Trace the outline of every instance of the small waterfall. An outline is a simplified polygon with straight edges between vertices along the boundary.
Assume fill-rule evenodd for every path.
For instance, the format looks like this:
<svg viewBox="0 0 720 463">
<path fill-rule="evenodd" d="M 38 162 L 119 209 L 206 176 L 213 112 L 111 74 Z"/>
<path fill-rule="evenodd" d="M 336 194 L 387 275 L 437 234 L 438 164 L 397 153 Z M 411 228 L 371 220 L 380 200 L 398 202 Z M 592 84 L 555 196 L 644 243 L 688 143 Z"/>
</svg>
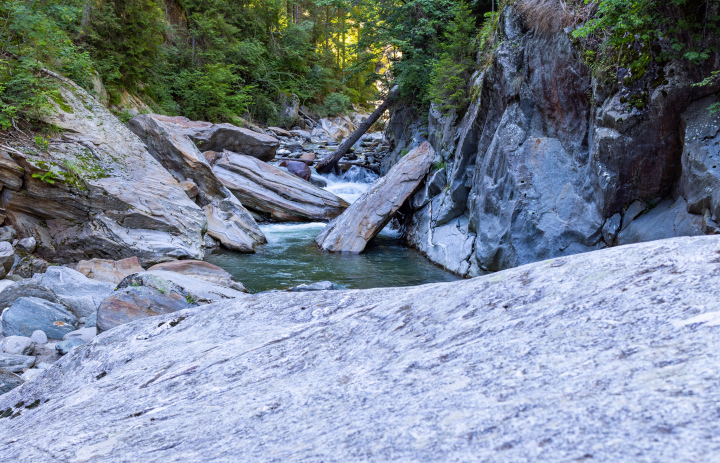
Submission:
<svg viewBox="0 0 720 463">
<path fill-rule="evenodd" d="M 379 177 L 378 175 L 368 169 L 357 166 L 352 166 L 349 170 L 341 175 L 330 174 L 322 176 L 327 180 L 327 185 L 323 188 L 340 197 L 351 204 L 357 200 Z"/>
</svg>

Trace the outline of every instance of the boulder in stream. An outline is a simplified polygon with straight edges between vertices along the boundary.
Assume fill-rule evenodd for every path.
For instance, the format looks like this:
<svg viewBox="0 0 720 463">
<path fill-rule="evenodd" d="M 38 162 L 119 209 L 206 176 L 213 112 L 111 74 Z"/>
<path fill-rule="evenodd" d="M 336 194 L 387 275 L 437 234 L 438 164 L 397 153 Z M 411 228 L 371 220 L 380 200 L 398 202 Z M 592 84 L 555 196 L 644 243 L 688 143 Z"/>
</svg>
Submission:
<svg viewBox="0 0 720 463">
<path fill-rule="evenodd" d="M 325 251 L 335 252 L 358 253 L 362 252 L 369 241 L 383 229 L 397 211 L 416 190 L 429 171 L 435 154 L 429 143 L 425 142 L 420 146 L 406 154 L 385 176 L 381 178 L 341 215 L 328 224 L 316 240 L 317 245 Z"/>
<path fill-rule="evenodd" d="M 217 176 L 240 201 L 246 207 L 262 215 L 277 221 L 326 221 L 338 216 L 348 207 L 348 203 L 332 193 L 322 189 L 283 170 L 252 157 L 225 151 L 221 159 L 216 162 L 213 169 Z"/>
<path fill-rule="evenodd" d="M 247 292 L 246 288 L 240 283 L 234 280 L 229 272 L 213 264 L 207 262 L 194 260 L 184 260 L 180 261 L 174 261 L 155 265 L 149 269 L 149 271 L 160 270 L 175 272 L 215 284 L 228 287 L 243 292 Z"/>
</svg>

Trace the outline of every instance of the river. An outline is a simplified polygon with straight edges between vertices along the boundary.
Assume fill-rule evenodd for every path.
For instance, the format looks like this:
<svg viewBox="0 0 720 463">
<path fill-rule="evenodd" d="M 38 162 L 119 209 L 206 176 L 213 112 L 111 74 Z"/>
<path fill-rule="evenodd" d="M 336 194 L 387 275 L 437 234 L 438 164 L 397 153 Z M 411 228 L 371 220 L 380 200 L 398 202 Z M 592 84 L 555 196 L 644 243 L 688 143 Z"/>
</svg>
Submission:
<svg viewBox="0 0 720 463">
<path fill-rule="evenodd" d="M 330 281 L 342 287 L 355 289 L 417 285 L 426 283 L 458 280 L 456 276 L 432 264 L 418 253 L 399 244 L 397 231 L 387 228 L 367 245 L 366 251 L 358 255 L 336 254 L 322 252 L 315 246 L 314 239 L 324 228 L 325 223 L 272 223 L 274 224 L 259 224 L 268 241 L 267 245 L 260 246 L 255 254 L 243 254 L 221 249 L 206 257 L 206 261 L 219 266 L 231 273 L 236 280 L 240 281 L 253 293 L 278 289 L 286 289 L 297 285 L 322 281 Z M 354 167 L 340 177 L 326 176 L 327 184 L 326 189 L 352 203 L 377 179 L 376 175 L 364 169 Z"/>
</svg>

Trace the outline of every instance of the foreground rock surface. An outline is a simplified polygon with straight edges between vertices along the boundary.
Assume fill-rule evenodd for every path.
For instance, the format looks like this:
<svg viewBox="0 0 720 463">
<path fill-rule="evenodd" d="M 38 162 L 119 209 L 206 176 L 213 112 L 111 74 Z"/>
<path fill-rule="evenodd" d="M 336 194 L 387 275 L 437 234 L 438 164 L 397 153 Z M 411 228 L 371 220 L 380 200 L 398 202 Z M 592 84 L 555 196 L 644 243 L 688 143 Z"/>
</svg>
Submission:
<svg viewBox="0 0 720 463">
<path fill-rule="evenodd" d="M 268 218 L 278 221 L 312 221 L 317 220 L 326 221 L 337 217 L 348 207 L 348 203 L 339 197 L 279 168 L 269 165 L 252 157 L 226 152 L 215 164 L 214 172 L 227 187 L 240 201 L 246 207 Z"/>
<path fill-rule="evenodd" d="M 696 237 L 625 246 L 537 263 L 470 280 L 408 288 L 253 295 L 119 327 L 76 349 L 36 379 L 0 397 L 0 416 L 16 416 L 0 420 L 0 453 L 10 462 L 44 461 L 48 454 L 61 461 L 204 461 L 579 461 L 711 461 L 718 453 L 716 412 L 720 394 L 720 306 L 719 237 Z"/>
<path fill-rule="evenodd" d="M 409 153 L 388 172 L 387 176 L 381 178 L 369 189 L 339 217 L 328 224 L 322 232 L 316 239 L 316 243 L 324 250 L 334 252 L 361 253 L 364 249 L 368 242 L 380 232 L 411 194 L 413 194 L 427 174 L 431 166 L 435 153 L 429 143 L 425 142 L 417 148 Z"/>
</svg>

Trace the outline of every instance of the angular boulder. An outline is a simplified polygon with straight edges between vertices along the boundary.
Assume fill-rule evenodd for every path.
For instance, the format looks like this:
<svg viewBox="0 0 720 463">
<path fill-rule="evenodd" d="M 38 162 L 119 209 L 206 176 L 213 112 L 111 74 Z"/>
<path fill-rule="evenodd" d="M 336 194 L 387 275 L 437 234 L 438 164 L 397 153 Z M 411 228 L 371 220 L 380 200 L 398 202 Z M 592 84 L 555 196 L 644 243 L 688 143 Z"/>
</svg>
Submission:
<svg viewBox="0 0 720 463">
<path fill-rule="evenodd" d="M 220 151 L 227 150 L 240 153 L 266 161 L 273 160 L 280 142 L 274 137 L 225 123 L 221 124 L 213 124 L 208 122 L 192 121 L 184 117 L 176 116 L 166 116 L 153 114 L 152 117 L 159 121 L 172 126 L 175 131 L 189 137 L 201 151 Z"/>
<path fill-rule="evenodd" d="M 221 159 L 216 162 L 213 169 L 217 176 L 240 201 L 245 207 L 262 215 L 277 221 L 327 221 L 341 214 L 348 206 L 344 200 L 329 192 L 321 189 L 279 168 L 270 165 L 252 157 L 225 151 Z"/>
<path fill-rule="evenodd" d="M 30 337 L 37 330 L 42 330 L 50 339 L 61 339 L 64 335 L 77 329 L 78 319 L 62 305 L 34 297 L 20 297 L 2 314 L 2 331 L 5 336 L 13 336 L 11 335 Z"/>
<path fill-rule="evenodd" d="M 13 373 L 7 372 L 0 369 L 0 395 L 4 394 L 19 386 L 23 384 L 24 380 L 19 376 Z M 0 418 L 5 418 L 11 416 L 11 414 L 6 416 L 7 410 L 0 410 Z"/>
<path fill-rule="evenodd" d="M 63 299 L 56 294 L 54 290 L 34 279 L 25 279 L 20 281 L 11 283 L 10 285 L 0 291 L 0 309 L 11 306 L 16 300 L 22 297 L 34 297 L 46 300 L 50 302 L 61 304 L 69 308 Z"/>
<path fill-rule="evenodd" d="M 128 275 L 144 271 L 136 256 L 117 261 L 106 259 L 95 259 L 80 261 L 73 269 L 91 279 L 117 284 Z"/>
<path fill-rule="evenodd" d="M 216 176 L 206 157 L 201 153 L 183 125 L 171 122 L 178 119 L 155 115 L 141 114 L 128 121 L 128 127 L 146 143 L 149 151 L 178 181 L 183 182 L 189 179 L 197 188 L 197 202 L 204 210 L 208 224 L 208 233 L 230 249 L 242 252 L 253 252 L 255 245 L 265 243 L 265 238 L 252 217 Z M 231 205 L 233 209 L 228 217 L 218 212 L 222 210 L 227 211 Z"/>
<path fill-rule="evenodd" d="M 35 343 L 30 337 L 22 336 L 7 336 L 2 342 L 1 349 L 5 354 L 24 355 L 30 355 L 33 351 Z"/>
<path fill-rule="evenodd" d="M 386 176 L 381 178 L 370 188 L 340 216 L 328 224 L 315 241 L 322 250 L 333 252 L 358 253 L 363 251 L 368 242 L 380 232 L 404 203 L 415 191 L 428 173 L 434 158 L 434 150 L 427 141 L 417 148 L 409 152 L 390 170 Z"/>
<path fill-rule="evenodd" d="M 9 410 L 16 418 L 0 420 L 2 458 L 19 463 L 47 460 L 48 455 L 59 461 L 174 461 L 542 461 L 626 461 L 630 460 L 688 462 L 712 460 L 718 449 L 714 434 L 720 389 L 720 304 L 718 264 L 720 237 L 695 237 L 652 242 L 554 259 L 468 280 L 414 287 L 343 291 L 260 294 L 120 326 L 89 345 L 61 359 L 40 377 L 0 398 L 0 410 Z M 19 403 L 39 405 L 31 409 L 15 407 Z"/>
<path fill-rule="evenodd" d="M 78 318 L 87 317 L 97 310 L 100 304 L 115 288 L 115 284 L 103 281 L 90 279 L 76 270 L 65 267 L 59 266 L 55 267 L 49 267 L 45 273 L 33 275 L 33 280 L 53 290 Z"/>
<path fill-rule="evenodd" d="M 185 275 L 218 285 L 229 287 L 244 292 L 248 292 L 241 283 L 235 281 L 229 272 L 217 266 L 204 261 L 190 260 L 184 260 L 180 261 L 175 261 L 158 264 L 148 269 L 148 271 L 163 270 L 177 273 Z"/>
<path fill-rule="evenodd" d="M 50 112 L 41 116 L 44 121 L 65 130 L 62 136 L 53 139 L 46 151 L 37 150 L 36 146 L 0 148 L 0 153 L 5 165 L 0 165 L 0 170 L 12 178 L 4 180 L 0 203 L 10 224 L 24 237 L 33 237 L 37 240 L 39 257 L 61 263 L 67 263 L 95 257 L 119 259 L 135 255 L 144 263 L 155 263 L 173 258 L 198 258 L 202 256 L 202 233 L 206 221 L 201 208 L 189 199 L 179 184 L 165 168 L 151 156 L 144 144 L 100 103 L 71 81 L 57 77 L 59 95 Z"/>
</svg>

